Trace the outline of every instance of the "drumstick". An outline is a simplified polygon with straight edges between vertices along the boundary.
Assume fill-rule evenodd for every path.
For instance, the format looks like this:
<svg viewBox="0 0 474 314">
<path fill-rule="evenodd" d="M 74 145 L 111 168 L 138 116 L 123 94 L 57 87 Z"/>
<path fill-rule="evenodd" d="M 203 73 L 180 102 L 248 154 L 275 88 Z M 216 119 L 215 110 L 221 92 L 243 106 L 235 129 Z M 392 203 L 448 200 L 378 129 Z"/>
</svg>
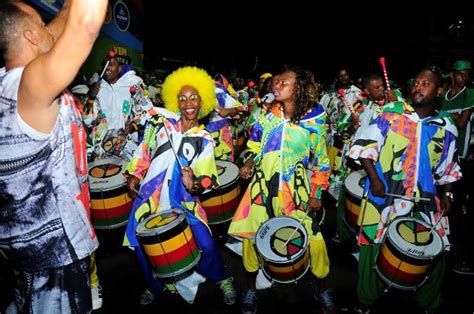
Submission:
<svg viewBox="0 0 474 314">
<path fill-rule="evenodd" d="M 163 125 L 166 134 L 170 143 L 171 149 L 181 169 L 183 167 L 176 152 L 174 148 L 173 143 L 169 134 L 166 126 L 164 122 Z"/>
<path fill-rule="evenodd" d="M 109 64 L 111 59 L 115 57 L 115 52 L 113 51 L 109 51 L 106 58 L 107 58 L 106 64 L 105 65 L 100 75 L 100 77 L 101 79 L 104 75 L 107 68 Z"/>
<path fill-rule="evenodd" d="M 140 192 L 136 189 L 132 187 L 129 187 L 130 190 L 134 192 L 135 192 L 138 197 L 142 198 L 142 196 Z"/>
<path fill-rule="evenodd" d="M 296 232 L 302 224 L 304 220 L 307 217 L 309 210 L 308 208 L 305 212 L 305 214 L 301 220 L 300 220 L 298 224 L 290 235 L 286 242 L 282 245 L 282 247 L 286 247 L 289 242 L 295 234 Z"/>
<path fill-rule="evenodd" d="M 362 217 L 360 226 L 359 231 L 358 239 L 357 240 L 359 246 L 361 244 L 360 240 L 362 233 L 364 221 L 366 208 L 367 206 L 368 201 L 369 193 L 367 192 L 364 202 L 364 206 L 362 212 Z"/>
<path fill-rule="evenodd" d="M 389 82 L 388 76 L 386 68 L 385 58 L 384 57 L 380 57 L 379 59 L 379 63 L 381 64 L 383 72 L 387 87 L 387 90 L 390 91 L 391 89 Z"/>
<path fill-rule="evenodd" d="M 355 113 L 354 109 L 352 105 L 347 98 L 347 96 L 342 88 L 340 88 L 339 90 L 338 88 L 338 93 L 342 98 L 345 104 L 352 114 L 356 114 Z"/>
<path fill-rule="evenodd" d="M 413 197 L 402 195 L 395 194 L 389 193 L 385 193 L 386 196 L 391 196 L 401 198 L 403 199 L 412 201 L 413 199 L 415 202 L 424 201 L 429 202 L 430 200 L 429 198 L 419 197 Z"/>
</svg>

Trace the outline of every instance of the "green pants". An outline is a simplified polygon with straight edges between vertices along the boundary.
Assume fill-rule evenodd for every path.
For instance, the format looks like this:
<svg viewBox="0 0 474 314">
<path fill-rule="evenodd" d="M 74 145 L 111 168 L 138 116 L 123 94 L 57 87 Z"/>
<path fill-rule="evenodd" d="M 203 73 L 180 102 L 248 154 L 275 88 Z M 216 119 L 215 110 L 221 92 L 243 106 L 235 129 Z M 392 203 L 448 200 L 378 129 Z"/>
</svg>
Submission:
<svg viewBox="0 0 474 314">
<path fill-rule="evenodd" d="M 359 301 L 364 304 L 368 305 L 372 305 L 379 297 L 383 295 L 386 285 L 380 278 L 373 268 L 380 245 L 365 245 L 360 247 L 359 263 L 358 268 L 358 281 L 357 286 Z M 416 301 L 421 308 L 426 310 L 431 309 L 435 309 L 439 307 L 441 303 L 441 286 L 445 270 L 445 258 L 443 253 L 435 262 L 432 269 L 429 277 L 423 285 L 415 291 L 414 295 Z"/>
</svg>

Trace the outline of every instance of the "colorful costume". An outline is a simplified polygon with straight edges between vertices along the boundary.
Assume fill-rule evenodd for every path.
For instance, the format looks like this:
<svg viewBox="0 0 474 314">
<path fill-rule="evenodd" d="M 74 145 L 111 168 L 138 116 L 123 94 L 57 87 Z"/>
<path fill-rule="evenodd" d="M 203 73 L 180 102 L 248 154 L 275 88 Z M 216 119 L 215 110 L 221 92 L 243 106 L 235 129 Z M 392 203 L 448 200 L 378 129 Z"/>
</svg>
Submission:
<svg viewBox="0 0 474 314">
<path fill-rule="evenodd" d="M 214 151 L 216 159 L 234 161 L 235 159 L 233 139 L 237 138 L 237 131 L 232 131 L 230 124 L 229 118 L 225 117 L 226 118 L 221 117 L 217 112 L 212 112 L 209 117 L 209 122 L 206 126 L 206 128 L 212 136 L 216 143 L 216 147 Z M 216 84 L 215 90 L 218 103 L 222 108 L 235 108 L 242 112 L 243 106 L 234 98 L 231 95 L 223 84 L 217 83 Z"/>
<path fill-rule="evenodd" d="M 278 105 L 274 105 L 266 115 L 262 115 L 252 129 L 248 143 L 248 148 L 255 156 L 256 170 L 229 227 L 229 234 L 253 240 L 259 226 L 271 217 L 286 215 L 301 219 L 304 215 L 310 197 L 320 198 L 323 189 L 327 188 L 328 183 L 329 171 L 325 137 L 326 133 L 325 122 L 326 116 L 321 105 L 316 105 L 297 125 L 284 118 L 282 110 Z M 329 271 L 329 262 L 324 241 L 320 232 L 314 229 L 314 223 L 308 215 L 305 219 L 305 226 L 309 229 L 311 254 L 318 252 L 318 261 L 312 260 L 313 273 L 320 278 L 324 278 Z M 251 256 L 254 252 L 244 254 L 244 265 L 249 272 L 255 272 L 258 268 L 258 264 Z M 310 167 L 310 153 L 314 154 L 314 165 Z M 312 177 L 308 178 L 306 172 L 308 168 L 313 170 Z M 246 247 L 244 243 L 244 253 Z"/>
<path fill-rule="evenodd" d="M 134 71 L 129 71 L 122 76 L 112 85 L 103 79 L 101 82 L 101 87 L 91 110 L 83 114 L 84 121 L 90 130 L 89 132 L 92 141 L 91 146 L 88 150 L 89 159 L 102 158 L 108 156 L 113 156 L 126 159 L 130 159 L 140 140 L 137 133 L 127 133 L 127 130 L 130 126 L 131 131 L 136 131 L 139 125 L 143 129 L 147 117 L 147 113 L 153 106 L 146 94 L 144 90 L 145 86 L 140 77 L 136 76 Z"/>
<path fill-rule="evenodd" d="M 218 282 L 230 277 L 224 267 L 222 259 L 217 250 L 208 230 L 205 226 L 207 222 L 206 214 L 199 202 L 198 196 L 192 195 L 186 190 L 182 180 L 181 166 L 176 160 L 173 150 L 175 150 L 182 165 L 191 167 L 197 180 L 195 183 L 199 186 L 210 189 L 217 186 L 217 172 L 213 153 L 214 143 L 208 132 L 204 130 L 203 126 L 195 127 L 182 133 L 179 116 L 164 109 L 154 109 L 160 112 L 153 114 L 145 130 L 144 139 L 135 152 L 127 168 L 127 173 L 141 179 L 140 191 L 134 202 L 130 218 L 127 227 L 125 244 L 134 247 L 138 254 L 141 266 L 144 270 L 149 287 L 157 292 L 163 286 L 153 278 L 150 266 L 138 242 L 135 230 L 138 223 L 148 215 L 172 208 L 179 208 L 185 211 L 187 220 L 191 228 L 198 245 L 203 252 L 197 267 L 198 272 L 213 281 Z"/>
<path fill-rule="evenodd" d="M 373 196 L 370 191 L 370 180 L 366 180 L 365 193 L 369 192 L 367 204 L 363 199 L 358 221 L 362 226 L 362 231 L 359 236 L 361 247 L 359 269 L 359 297 L 363 304 L 372 304 L 383 292 L 383 285 L 372 269 L 375 255 L 386 231 L 387 225 L 396 217 L 407 216 L 415 212 L 425 221 L 432 225 L 436 225 L 436 229 L 446 245 L 448 244 L 443 222 L 436 223 L 443 217 L 436 194 L 436 185 L 444 185 L 460 179 L 461 175 L 457 160 L 455 143 L 457 131 L 451 119 L 445 116 L 432 116 L 421 120 L 412 107 L 402 101 L 386 104 L 383 111 L 356 140 L 349 152 L 349 157 L 356 159 L 361 158 L 373 160 L 378 176 L 383 183 L 386 193 L 401 195 L 411 198 L 416 196 L 430 198 L 430 202 L 415 202 L 398 197 L 387 196 L 382 198 Z M 436 308 L 439 304 L 439 288 L 441 272 L 432 273 L 428 281 L 417 293 L 417 300 L 423 308 Z M 443 257 L 436 263 L 443 263 Z M 430 281 L 438 283 L 433 285 Z"/>
</svg>

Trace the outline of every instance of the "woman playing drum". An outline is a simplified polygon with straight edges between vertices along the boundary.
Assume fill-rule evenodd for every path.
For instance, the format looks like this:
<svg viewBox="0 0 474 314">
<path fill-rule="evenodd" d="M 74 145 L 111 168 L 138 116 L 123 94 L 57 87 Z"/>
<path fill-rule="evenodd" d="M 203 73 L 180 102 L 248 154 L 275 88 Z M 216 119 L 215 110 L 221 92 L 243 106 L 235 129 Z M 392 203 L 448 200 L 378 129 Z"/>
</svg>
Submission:
<svg viewBox="0 0 474 314">
<path fill-rule="evenodd" d="M 316 86 L 311 72 L 299 69 L 291 69 L 281 74 L 273 89 L 276 102 L 253 126 L 248 143 L 249 150 L 254 153 L 254 158 L 250 158 L 240 170 L 241 177 L 245 179 L 252 178 L 248 188 L 234 216 L 229 229 L 229 234 L 243 238 L 243 263 L 248 275 L 249 289 L 245 291 L 243 299 L 243 312 L 248 313 L 256 312 L 255 280 L 259 266 L 254 245 L 257 229 L 270 218 L 283 215 L 290 216 L 302 221 L 308 232 L 312 266 L 311 271 L 317 278 L 324 279 L 329 272 L 329 261 L 324 240 L 319 230 L 315 215 L 321 208 L 321 194 L 328 184 L 329 170 L 325 139 L 326 133 L 325 123 L 326 115 L 321 105 L 317 104 Z M 331 311 L 335 309 L 329 290 L 320 287 L 316 294 L 321 299 L 325 311 Z M 307 177 L 305 169 L 312 166 L 312 178 Z M 309 157 L 313 157 L 312 164 Z M 305 216 L 305 211 L 310 213 Z"/>
<path fill-rule="evenodd" d="M 219 283 L 224 295 L 225 304 L 231 304 L 235 302 L 236 293 L 229 274 L 210 234 L 204 209 L 200 205 L 198 196 L 202 191 L 217 187 L 217 173 L 214 157 L 214 141 L 209 134 L 197 120 L 207 115 L 216 105 L 215 86 L 213 80 L 205 71 L 194 67 L 185 67 L 177 70 L 168 76 L 162 87 L 163 99 L 167 110 L 157 109 L 147 124 L 143 141 L 137 149 L 127 168 L 128 177 L 128 185 L 131 191 L 137 191 L 139 183 L 140 188 L 134 202 L 126 233 L 125 243 L 135 249 L 144 272 L 150 289 L 156 293 L 162 288 L 162 284 L 156 281 L 152 274 L 149 264 L 137 240 L 136 229 L 139 222 L 151 214 L 174 208 L 182 209 L 186 214 L 187 223 L 191 226 L 193 236 L 202 252 L 202 256 L 197 266 L 197 272 L 211 281 Z"/>
</svg>

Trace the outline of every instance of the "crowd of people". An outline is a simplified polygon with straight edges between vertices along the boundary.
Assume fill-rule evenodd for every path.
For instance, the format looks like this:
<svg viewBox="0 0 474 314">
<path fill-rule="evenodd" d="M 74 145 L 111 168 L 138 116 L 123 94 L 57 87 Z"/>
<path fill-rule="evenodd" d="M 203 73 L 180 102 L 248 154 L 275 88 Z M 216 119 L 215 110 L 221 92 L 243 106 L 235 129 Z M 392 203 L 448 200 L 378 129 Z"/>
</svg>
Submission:
<svg viewBox="0 0 474 314">
<path fill-rule="evenodd" d="M 55 18 L 47 26 L 34 8 L 18 0 L 0 3 L 0 47 L 5 65 L 0 71 L 0 258 L 11 267 L 15 281 L 14 298 L 5 312 L 88 313 L 102 306 L 95 253 L 100 244 L 95 229 L 124 227 L 123 245 L 133 250 L 147 286 L 139 301 L 149 305 L 163 289 L 176 292 L 192 304 L 200 284 L 206 279 L 219 285 L 225 305 L 233 305 L 239 300 L 233 274 L 222 258 L 211 231 L 208 216 L 224 210 L 232 214 L 221 222 L 227 234 L 239 240 L 246 285 L 240 302 L 242 313 L 257 313 L 259 271 L 272 284 L 294 283 L 309 272 L 315 297 L 325 314 L 339 311 L 327 279 L 331 268 L 326 239 L 337 245 L 349 242 L 358 262 L 357 313 L 369 313 L 374 303 L 389 289 L 411 290 L 419 307 L 431 313 L 441 307 L 441 288 L 446 266 L 446 254 L 454 244 L 454 272 L 472 276 L 474 264 L 468 231 L 472 223 L 472 195 L 466 183 L 472 177 L 471 124 L 474 101 L 474 89 L 469 88 L 471 63 L 465 59 L 455 62 L 450 69 L 448 82 L 437 67 L 428 67 L 416 73 L 406 90 L 395 89 L 378 73 L 368 73 L 354 84 L 346 68 L 337 70 L 334 83 L 323 90 L 310 70 L 297 67 L 284 67 L 277 73 L 260 73 L 257 80 L 209 74 L 206 70 L 188 65 L 174 70 L 158 85 L 149 71 L 137 74 L 124 55 L 108 55 L 102 72 L 86 83 L 71 85 L 93 46 L 106 14 L 107 0 L 66 0 Z M 323 194 L 336 200 L 336 236 L 323 235 L 321 225 L 328 207 L 323 204 Z M 224 175 L 229 175 L 222 161 L 239 167 L 234 179 L 240 188 L 224 184 Z M 203 203 L 204 196 L 217 192 L 218 196 Z"/>
</svg>

